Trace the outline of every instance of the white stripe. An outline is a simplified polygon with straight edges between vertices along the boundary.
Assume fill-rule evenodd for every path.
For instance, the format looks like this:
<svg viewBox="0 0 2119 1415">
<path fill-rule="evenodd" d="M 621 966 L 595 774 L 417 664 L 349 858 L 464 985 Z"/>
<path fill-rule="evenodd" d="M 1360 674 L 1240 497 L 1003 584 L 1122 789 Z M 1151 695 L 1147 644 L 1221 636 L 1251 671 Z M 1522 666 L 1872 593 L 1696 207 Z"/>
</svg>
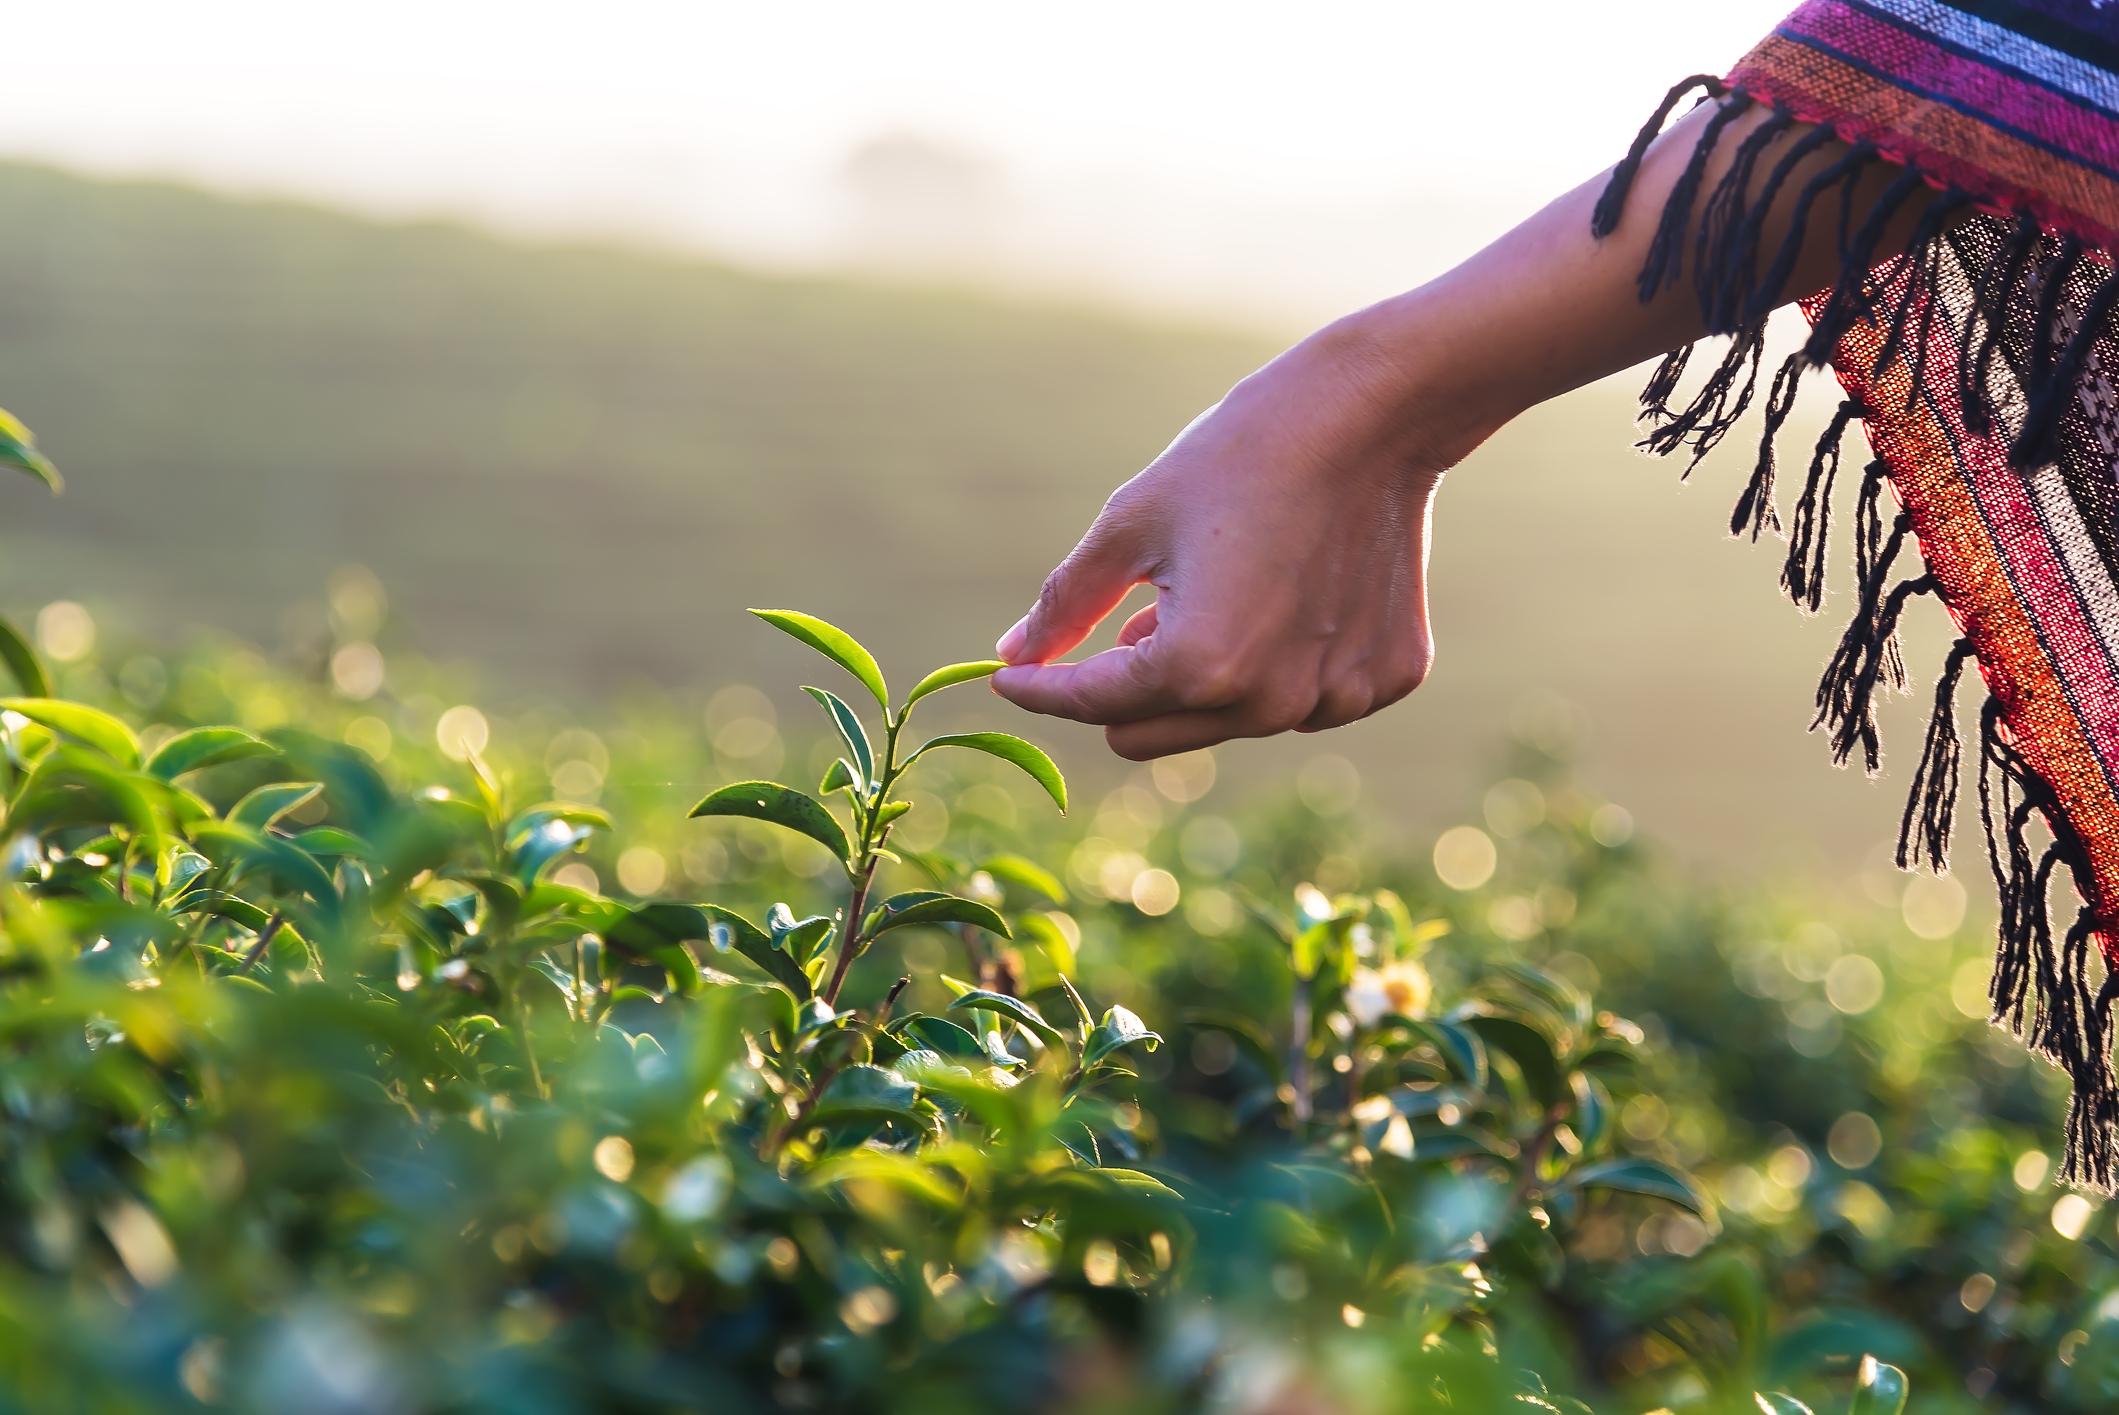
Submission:
<svg viewBox="0 0 2119 1415">
<path fill-rule="evenodd" d="M 2119 75 L 1961 11 L 1927 0 L 1862 0 L 1866 5 L 1993 61 L 2008 66 L 2119 116 Z"/>
</svg>

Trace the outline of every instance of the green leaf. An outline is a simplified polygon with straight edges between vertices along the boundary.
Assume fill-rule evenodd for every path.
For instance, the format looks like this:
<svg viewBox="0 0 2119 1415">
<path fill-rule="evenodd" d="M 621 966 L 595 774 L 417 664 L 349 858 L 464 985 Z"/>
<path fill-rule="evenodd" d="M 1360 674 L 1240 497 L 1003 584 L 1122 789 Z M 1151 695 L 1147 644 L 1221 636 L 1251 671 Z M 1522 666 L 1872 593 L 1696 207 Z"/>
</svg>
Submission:
<svg viewBox="0 0 2119 1415">
<path fill-rule="evenodd" d="M 1440 1020 L 1396 1017 L 1390 1019 L 1423 1037 L 1432 1044 L 1456 1079 L 1482 1091 L 1488 1083 L 1488 1063 L 1484 1046 L 1478 1036 L 1459 1023 Z"/>
<path fill-rule="evenodd" d="M 949 1058 L 969 1059 L 982 1061 L 986 1059 L 986 1050 L 972 1033 L 948 1019 L 924 1014 L 913 1014 L 891 1025 L 890 1032 L 907 1040 L 918 1048 Z"/>
<path fill-rule="evenodd" d="M 261 831 L 268 829 L 283 816 L 317 796 L 324 789 L 320 782 L 278 783 L 259 787 L 246 795 L 227 814 L 225 819 L 234 824 L 245 825 Z"/>
<path fill-rule="evenodd" d="M 871 938 L 891 929 L 920 924 L 955 923 L 975 926 L 1012 939 L 1007 922 L 986 904 L 934 891 L 909 891 L 888 898 L 862 922 L 862 936 Z"/>
<path fill-rule="evenodd" d="M 716 905 L 704 905 L 699 908 L 709 921 L 707 938 L 717 950 L 725 952 L 732 949 L 747 958 L 792 993 L 798 1002 L 807 1002 L 815 992 L 810 981 L 793 959 L 775 947 L 771 938 L 739 914 Z"/>
<path fill-rule="evenodd" d="M 962 683 L 989 677 L 1007 664 L 998 660 L 986 660 L 949 665 L 933 671 L 919 681 L 909 692 L 899 719 L 913 704 L 936 691 Z"/>
<path fill-rule="evenodd" d="M 1865 1354 L 1860 1364 L 1856 1389 L 1848 1415 L 1901 1415 L 1908 1397 L 1908 1382 L 1905 1373 L 1897 1367 L 1880 1362 L 1872 1355 Z"/>
<path fill-rule="evenodd" d="M 313 855 L 332 856 L 350 856 L 366 859 L 375 858 L 375 848 L 357 835 L 336 827 L 316 827 L 293 837 L 293 843 L 299 848 Z"/>
<path fill-rule="evenodd" d="M 868 688 L 886 715 L 889 710 L 888 690 L 879 666 L 868 650 L 843 631 L 820 619 L 795 611 L 750 609 L 751 613 L 817 650 L 844 668 Z"/>
<path fill-rule="evenodd" d="M 1063 814 L 1067 807 L 1066 785 L 1058 768 L 1043 751 L 1021 738 L 998 732 L 977 732 L 939 736 L 929 741 L 908 759 L 908 764 L 929 751 L 942 747 L 961 747 L 985 753 L 1017 766 L 1036 781 L 1052 798 Z"/>
<path fill-rule="evenodd" d="M 1579 1189 L 1603 1189 L 1663 1199 L 1685 1208 L 1704 1218 L 1712 1218 L 1711 1204 L 1684 1174 L 1657 1160 L 1629 1157 L 1602 1162 L 1574 1171 L 1563 1182 L 1568 1187 Z"/>
<path fill-rule="evenodd" d="M 1473 1014 L 1463 1019 L 1463 1024 L 1478 1033 L 1488 1046 L 1505 1054 L 1514 1061 L 1532 1098 L 1542 1106 L 1551 1106 L 1569 1098 L 1564 1077 L 1550 1041 L 1540 1032 L 1526 1023 L 1510 1018 Z"/>
<path fill-rule="evenodd" d="M 1754 1398 L 1759 1410 L 1765 1415 L 1814 1415 L 1810 1407 L 1794 1397 L 1783 1393 L 1755 1393 Z"/>
<path fill-rule="evenodd" d="M 832 916 L 818 915 L 796 921 L 786 903 L 776 903 L 768 913 L 766 926 L 774 947 L 793 958 L 797 965 L 806 969 L 818 950 L 832 935 L 836 921 Z"/>
<path fill-rule="evenodd" d="M 827 770 L 819 786 L 819 795 L 827 795 L 835 791 L 858 787 L 857 779 L 853 767 L 843 759 L 836 759 Z"/>
<path fill-rule="evenodd" d="M 1138 1017 L 1125 1007 L 1114 1005 L 1109 1009 L 1085 1042 L 1081 1064 L 1085 1070 L 1121 1048 L 1136 1043 L 1145 1043 L 1149 1051 L 1155 1050 L 1163 1040 L 1160 1035 L 1147 1029 Z"/>
<path fill-rule="evenodd" d="M 835 694 L 821 688 L 805 685 L 802 690 L 824 706 L 843 742 L 847 745 L 863 789 L 876 778 L 873 750 L 864 726 L 850 707 Z"/>
<path fill-rule="evenodd" d="M 230 727 L 206 727 L 188 730 L 171 738 L 155 751 L 145 766 L 147 773 L 167 782 L 185 773 L 240 759 L 272 754 L 275 750 L 271 745 L 245 731 Z"/>
<path fill-rule="evenodd" d="M 814 798 L 775 783 L 753 781 L 730 785 L 711 794 L 691 810 L 690 817 L 723 816 L 751 818 L 782 826 L 818 841 L 844 862 L 852 856 L 846 835 L 836 819 Z"/>
<path fill-rule="evenodd" d="M 910 801 L 894 801 L 885 805 L 877 813 L 876 822 L 878 829 L 891 825 L 911 810 L 915 803 Z"/>
<path fill-rule="evenodd" d="M 1038 894 L 1056 904 L 1065 904 L 1067 896 L 1063 886 L 1055 876 L 1033 862 L 1018 855 L 1002 855 L 985 860 L 977 867 L 997 880 Z"/>
<path fill-rule="evenodd" d="M 335 907 L 339 899 L 330 876 L 313 858 L 290 843 L 243 825 L 209 821 L 192 828 L 193 840 L 210 856 L 227 856 L 247 868 L 259 868 L 324 904 Z"/>
<path fill-rule="evenodd" d="M 979 1010 L 995 1013 L 1018 1023 L 1050 1045 L 1060 1045 L 1064 1040 L 1061 1033 L 1044 1019 L 1030 1004 L 1018 998 L 982 989 L 974 989 L 965 993 L 950 1004 L 949 1012 Z"/>
<path fill-rule="evenodd" d="M 689 994 L 697 991 L 701 983 L 696 965 L 684 943 L 693 939 L 711 940 L 713 922 L 704 910 L 694 905 L 656 901 L 632 910 L 622 919 L 602 930 L 605 943 L 622 955 L 663 967 L 677 991 Z"/>
<path fill-rule="evenodd" d="M 915 1115 L 919 1092 L 917 1085 L 897 1072 L 865 1063 L 845 1067 L 827 1087 L 811 1118 L 820 1123 L 849 1119 L 893 1119 Z"/>
<path fill-rule="evenodd" d="M 29 641 L 5 617 L 0 617 L 0 661 L 4 661 L 24 695 L 35 697 L 51 697 L 51 690 L 48 676 Z"/>
<path fill-rule="evenodd" d="M 61 735 L 79 741 L 104 753 L 129 769 L 139 768 L 141 758 L 138 740 L 129 727 L 115 717 L 81 704 L 49 697 L 0 699 L 0 709 L 12 711 Z"/>
<path fill-rule="evenodd" d="M 63 479 L 54 465 L 36 449 L 33 435 L 25 425 L 4 410 L 0 410 L 0 466 L 15 467 L 41 480 L 55 495 L 63 490 Z"/>
</svg>

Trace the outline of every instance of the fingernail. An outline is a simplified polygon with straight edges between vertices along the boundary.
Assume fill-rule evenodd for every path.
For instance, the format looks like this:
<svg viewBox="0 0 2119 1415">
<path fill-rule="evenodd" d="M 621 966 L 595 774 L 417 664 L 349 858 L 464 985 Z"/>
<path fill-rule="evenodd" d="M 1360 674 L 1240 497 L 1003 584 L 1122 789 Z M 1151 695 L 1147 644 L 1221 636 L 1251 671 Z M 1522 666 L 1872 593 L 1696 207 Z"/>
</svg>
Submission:
<svg viewBox="0 0 2119 1415">
<path fill-rule="evenodd" d="M 1027 640 L 1027 615 L 1009 629 L 996 644 L 996 656 L 1005 661 L 1013 663 L 1017 654 L 1021 652 Z"/>
</svg>

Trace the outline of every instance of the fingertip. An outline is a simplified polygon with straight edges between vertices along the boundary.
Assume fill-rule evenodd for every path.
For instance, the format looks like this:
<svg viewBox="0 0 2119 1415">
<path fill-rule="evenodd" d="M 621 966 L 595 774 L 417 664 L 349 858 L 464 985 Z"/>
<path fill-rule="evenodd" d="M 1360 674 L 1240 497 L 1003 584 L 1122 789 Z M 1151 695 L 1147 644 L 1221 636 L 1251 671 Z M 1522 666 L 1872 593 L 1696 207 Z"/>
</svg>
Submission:
<svg viewBox="0 0 2119 1415">
<path fill-rule="evenodd" d="M 995 650 L 996 657 L 1010 664 L 1016 663 L 1027 643 L 1029 616 L 1025 615 L 1015 623 L 997 642 Z"/>
</svg>

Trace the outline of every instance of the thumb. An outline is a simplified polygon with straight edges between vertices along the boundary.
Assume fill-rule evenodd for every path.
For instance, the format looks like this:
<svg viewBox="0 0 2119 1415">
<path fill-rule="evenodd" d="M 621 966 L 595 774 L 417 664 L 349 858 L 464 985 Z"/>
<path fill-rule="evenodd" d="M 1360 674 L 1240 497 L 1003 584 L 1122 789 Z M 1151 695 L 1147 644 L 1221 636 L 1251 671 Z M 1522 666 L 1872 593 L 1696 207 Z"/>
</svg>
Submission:
<svg viewBox="0 0 2119 1415">
<path fill-rule="evenodd" d="M 1049 575 L 1032 610 L 1003 636 L 996 647 L 996 655 L 1010 664 L 1045 663 L 1064 654 L 1081 642 L 1144 577 L 1133 534 L 1113 527 L 1109 508 L 1074 551 Z"/>
</svg>

